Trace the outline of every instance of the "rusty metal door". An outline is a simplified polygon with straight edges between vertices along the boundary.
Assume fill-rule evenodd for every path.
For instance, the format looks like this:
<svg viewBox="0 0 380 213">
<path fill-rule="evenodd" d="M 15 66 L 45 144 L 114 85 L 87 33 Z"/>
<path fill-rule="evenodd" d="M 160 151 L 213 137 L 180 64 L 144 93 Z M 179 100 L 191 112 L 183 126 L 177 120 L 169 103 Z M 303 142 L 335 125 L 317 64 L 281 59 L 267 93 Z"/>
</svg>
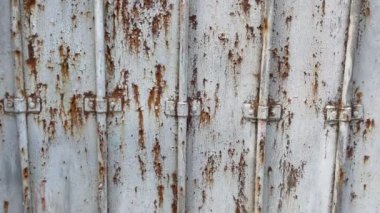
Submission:
<svg viewBox="0 0 380 213">
<path fill-rule="evenodd" d="M 378 111 L 380 75 L 376 70 L 380 62 L 380 30 L 378 26 L 380 2 L 373 0 L 306 1 L 248 0 L 203 1 L 199 0 L 67 0 L 56 1 L 37 0 L 1 1 L 0 37 L 0 212 L 306 212 L 380 212 L 380 173 L 378 169 L 380 146 L 377 142 L 380 131 L 376 124 L 380 117 Z"/>
</svg>

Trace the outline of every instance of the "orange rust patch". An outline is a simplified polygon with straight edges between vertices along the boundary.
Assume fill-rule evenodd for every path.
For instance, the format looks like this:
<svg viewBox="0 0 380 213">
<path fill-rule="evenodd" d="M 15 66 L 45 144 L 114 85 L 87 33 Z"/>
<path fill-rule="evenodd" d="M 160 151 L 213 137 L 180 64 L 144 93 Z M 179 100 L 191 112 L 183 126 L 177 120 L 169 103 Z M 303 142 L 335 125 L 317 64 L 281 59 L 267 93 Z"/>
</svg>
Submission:
<svg viewBox="0 0 380 213">
<path fill-rule="evenodd" d="M 155 86 L 150 90 L 148 100 L 148 107 L 150 111 L 154 106 L 155 117 L 156 115 L 157 119 L 160 115 L 161 104 L 161 100 L 163 93 L 164 88 L 166 84 L 166 82 L 167 81 L 163 80 L 163 73 L 165 70 L 165 66 L 159 64 L 154 67 L 156 67 L 155 78 Z"/>
<path fill-rule="evenodd" d="M 163 207 L 162 206 L 164 199 L 164 194 L 163 196 L 164 190 L 164 186 L 162 185 L 161 185 L 157 186 L 157 187 L 159 202 L 159 207 Z"/>
<path fill-rule="evenodd" d="M 263 34 L 267 33 L 269 28 L 268 18 L 266 17 L 264 17 L 262 26 L 261 26 Z"/>
<path fill-rule="evenodd" d="M 203 124 L 209 124 L 211 119 L 210 113 L 208 112 L 206 112 L 202 110 L 200 117 L 200 123 Z"/>
<path fill-rule="evenodd" d="M 25 0 L 24 3 L 24 9 L 27 13 L 31 13 L 31 11 L 36 4 L 36 0 Z"/>
<path fill-rule="evenodd" d="M 81 95 L 75 95 L 71 98 L 70 103 L 70 108 L 68 112 L 71 122 L 71 126 L 72 130 L 76 127 L 81 126 L 83 123 L 82 111 L 82 107 L 78 107 L 80 106 L 77 99 L 81 99 Z"/>
<path fill-rule="evenodd" d="M 67 45 L 66 49 L 63 45 L 60 45 L 59 48 L 59 52 L 61 61 L 60 64 L 62 77 L 67 80 L 68 78 L 69 80 L 69 62 L 68 64 L 70 49 Z"/>
<path fill-rule="evenodd" d="M 139 126 L 138 135 L 138 139 L 140 150 L 145 149 L 145 140 L 144 135 L 145 137 L 144 124 L 143 111 L 140 103 L 140 99 L 139 97 L 140 95 L 138 86 L 135 84 L 131 85 L 133 86 L 134 98 L 136 103 L 138 115 L 138 128 Z"/>
<path fill-rule="evenodd" d="M 173 200 L 171 205 L 172 209 L 172 211 L 173 213 L 177 213 L 178 194 L 178 188 L 177 183 L 178 181 L 177 174 L 175 173 L 172 174 L 173 184 L 171 186 L 172 191 L 173 195 Z"/>
<path fill-rule="evenodd" d="M 154 145 L 152 152 L 154 156 L 154 170 L 156 175 L 160 180 L 162 176 L 161 153 L 161 149 L 160 144 L 157 138 L 155 138 L 156 143 Z"/>
<path fill-rule="evenodd" d="M 26 166 L 23 170 L 23 178 L 26 179 L 29 177 L 29 170 Z"/>
<path fill-rule="evenodd" d="M 35 80 L 37 79 L 37 58 L 35 57 L 33 45 L 33 39 L 30 39 L 28 42 L 28 60 L 27 58 L 26 63 L 30 69 L 33 76 L 34 76 Z"/>
</svg>

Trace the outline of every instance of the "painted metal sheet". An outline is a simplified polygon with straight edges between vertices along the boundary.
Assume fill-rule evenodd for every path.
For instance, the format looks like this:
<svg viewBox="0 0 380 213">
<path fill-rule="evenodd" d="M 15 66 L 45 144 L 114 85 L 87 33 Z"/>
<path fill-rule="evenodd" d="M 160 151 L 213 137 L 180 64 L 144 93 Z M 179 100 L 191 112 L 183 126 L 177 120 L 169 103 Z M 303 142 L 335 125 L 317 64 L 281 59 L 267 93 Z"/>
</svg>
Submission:
<svg viewBox="0 0 380 213">
<path fill-rule="evenodd" d="M 263 25 L 261 10 L 262 4 L 258 2 L 236 1 L 193 1 L 190 10 L 190 28 L 189 87 L 189 97 L 200 101 L 202 106 L 200 116 L 190 117 L 188 140 L 187 211 L 192 212 L 235 212 L 252 212 L 253 206 L 254 171 L 255 147 L 255 124 L 243 118 L 242 107 L 244 103 L 254 104 L 257 98 L 260 67 L 261 46 L 261 37 Z"/>
<path fill-rule="evenodd" d="M 274 13 L 275 15 L 273 46 L 274 46 L 273 67 L 270 79 L 271 83 L 270 96 L 274 102 L 279 103 L 283 106 L 283 117 L 280 122 L 271 124 L 267 133 L 265 176 L 266 182 L 263 189 L 265 207 L 264 212 L 328 212 L 331 207 L 331 193 L 333 181 L 337 132 L 337 126 L 326 123 L 324 109 L 326 105 L 339 103 L 340 97 L 340 88 L 342 80 L 342 66 L 345 56 L 345 42 L 348 14 L 348 1 L 321 1 L 291 1 L 278 2 Z"/>
<path fill-rule="evenodd" d="M 0 11 L 0 122 L 0 213 L 17 212 L 379 212 L 380 174 L 377 170 L 379 147 L 376 139 L 380 137 L 377 122 L 380 116 L 377 109 L 379 80 L 377 69 L 379 54 L 378 1 L 361 0 L 360 16 L 351 8 L 358 3 L 350 0 L 331 1 L 319 0 L 304 1 L 246 0 L 205 1 L 191 0 L 89 0 L 81 1 L 13 0 L 1 2 Z M 364 107 L 364 119 L 356 120 L 354 104 Z M 325 106 L 331 106 L 337 119 L 332 121 Z M 8 100 L 15 101 L 11 113 L 7 107 Z M 343 110 L 354 110 L 346 120 Z M 356 46 L 356 26 L 360 30 Z M 280 105 L 281 111 L 272 111 Z"/>
<path fill-rule="evenodd" d="M 0 51 L 0 102 L 3 104 L 0 104 L 0 212 L 22 212 L 22 196 L 21 171 L 18 148 L 16 120 L 13 115 L 4 113 L 4 108 L 3 101 L 5 97 L 14 96 L 15 86 L 15 78 L 13 54 L 11 42 L 12 37 L 11 32 L 11 9 L 10 0 L 2 3 L 1 15 L 3 16 L 0 20 L 0 42 L 1 46 Z"/>
<path fill-rule="evenodd" d="M 107 1 L 106 6 L 106 45 L 107 73 L 107 93 L 109 97 L 122 99 L 123 105 L 123 112 L 109 114 L 107 122 L 108 134 L 108 154 L 109 212 L 124 212 L 129 209 L 138 212 L 152 211 L 163 212 L 177 211 L 176 135 L 177 131 L 176 117 L 165 115 L 165 100 L 175 100 L 177 87 L 179 30 L 178 25 L 178 1 Z"/>
</svg>

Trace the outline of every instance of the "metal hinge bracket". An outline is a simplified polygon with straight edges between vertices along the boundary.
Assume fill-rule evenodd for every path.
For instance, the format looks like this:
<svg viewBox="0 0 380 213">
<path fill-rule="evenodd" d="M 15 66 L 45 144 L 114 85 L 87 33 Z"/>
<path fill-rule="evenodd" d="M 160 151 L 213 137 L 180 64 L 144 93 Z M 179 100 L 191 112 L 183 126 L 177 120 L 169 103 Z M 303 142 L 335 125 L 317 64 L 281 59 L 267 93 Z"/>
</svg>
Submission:
<svg viewBox="0 0 380 213">
<path fill-rule="evenodd" d="M 41 110 L 41 98 L 29 97 L 26 101 L 25 98 L 17 98 L 9 97 L 4 99 L 4 103 L 3 108 L 5 113 L 39 113 Z"/>
<path fill-rule="evenodd" d="M 190 102 L 190 104 L 187 102 L 178 102 L 171 100 L 169 100 L 165 102 L 165 113 L 167 116 L 171 116 L 186 117 L 190 114 L 192 116 L 199 116 L 200 114 L 201 108 L 201 104 L 199 100 L 194 100 Z M 190 106 L 190 110 L 189 108 Z"/>
<path fill-rule="evenodd" d="M 119 98 L 91 98 L 87 97 L 85 98 L 84 99 L 84 111 L 87 112 L 105 113 L 108 112 L 121 112 L 122 110 L 122 100 Z"/>
<path fill-rule="evenodd" d="M 364 110 L 363 105 L 357 104 L 359 105 L 353 105 L 352 107 L 348 106 L 340 108 L 339 108 L 335 106 L 329 105 L 325 107 L 326 117 L 326 121 L 330 123 L 336 123 L 340 121 L 343 122 L 348 122 L 358 120 L 363 120 L 364 118 Z"/>
<path fill-rule="evenodd" d="M 242 110 L 243 112 L 243 117 L 246 119 L 255 121 L 258 120 L 277 121 L 281 120 L 282 114 L 282 106 L 280 105 L 262 106 L 258 106 L 256 107 L 249 103 L 245 103 Z"/>
</svg>

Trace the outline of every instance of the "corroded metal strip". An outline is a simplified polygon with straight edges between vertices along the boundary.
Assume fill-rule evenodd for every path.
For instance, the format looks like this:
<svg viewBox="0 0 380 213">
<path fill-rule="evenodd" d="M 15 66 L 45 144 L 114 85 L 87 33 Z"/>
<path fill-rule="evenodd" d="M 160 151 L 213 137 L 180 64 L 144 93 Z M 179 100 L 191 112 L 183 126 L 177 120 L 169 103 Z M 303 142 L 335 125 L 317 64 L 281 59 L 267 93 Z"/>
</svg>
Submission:
<svg viewBox="0 0 380 213">
<path fill-rule="evenodd" d="M 268 103 L 269 93 L 269 82 L 271 55 L 271 42 L 273 19 L 273 8 L 274 0 L 267 0 L 264 7 L 263 32 L 262 36 L 263 40 L 261 63 L 260 79 L 259 96 L 259 108 L 263 108 L 267 107 Z M 257 127 L 257 131 L 255 171 L 255 180 L 254 203 L 254 212 L 261 212 L 263 208 L 263 193 L 264 177 L 265 171 L 264 171 L 265 149 L 264 151 L 266 137 L 266 133 L 267 119 L 261 119 L 258 117 Z"/>
<path fill-rule="evenodd" d="M 180 28 L 179 35 L 180 33 L 179 53 L 178 94 L 178 99 L 177 108 L 179 107 L 179 103 L 187 102 L 187 76 L 188 54 L 188 29 L 189 5 L 188 0 L 181 0 L 179 7 L 179 18 Z M 178 199 L 177 212 L 185 212 L 186 202 L 186 158 L 187 136 L 187 117 L 182 116 L 178 116 L 178 128 L 177 153 L 178 187 Z"/>
<path fill-rule="evenodd" d="M 107 212 L 107 154 L 106 115 L 106 111 L 102 110 L 104 111 L 100 111 L 96 114 L 97 124 L 97 136 L 98 158 L 98 202 L 99 212 L 103 213 Z M 96 95 L 98 99 L 104 98 L 106 94 L 105 90 L 106 90 L 105 56 L 104 33 L 104 17 L 103 0 L 95 0 L 94 4 L 95 24 L 95 43 L 96 77 Z"/>
<path fill-rule="evenodd" d="M 351 82 L 353 67 L 354 57 L 355 55 L 358 37 L 358 28 L 360 16 L 361 6 L 362 0 L 351 0 L 350 7 L 350 13 L 348 33 L 345 62 L 343 78 L 343 84 L 341 100 L 341 104 L 342 108 L 350 107 L 351 103 L 351 95 L 349 90 Z M 339 124 L 338 137 L 336 149 L 335 164 L 335 170 L 333 192 L 332 212 L 341 212 L 342 195 L 343 183 L 346 177 L 345 172 L 345 161 L 347 152 L 346 152 L 348 144 L 349 138 L 350 124 L 343 119 L 339 119 Z"/>
<path fill-rule="evenodd" d="M 15 64 L 15 87 L 16 99 L 20 99 L 25 100 L 24 75 L 24 62 L 22 52 L 23 54 L 23 43 L 24 41 L 22 33 L 22 20 L 21 5 L 22 1 L 16 0 L 12 2 L 12 37 L 13 49 Z M 32 211 L 31 200 L 30 175 L 29 163 L 28 146 L 27 128 L 26 121 L 26 110 L 22 110 L 16 114 L 17 133 L 18 137 L 20 158 L 22 179 L 23 196 L 23 200 L 24 212 L 27 213 Z"/>
</svg>

